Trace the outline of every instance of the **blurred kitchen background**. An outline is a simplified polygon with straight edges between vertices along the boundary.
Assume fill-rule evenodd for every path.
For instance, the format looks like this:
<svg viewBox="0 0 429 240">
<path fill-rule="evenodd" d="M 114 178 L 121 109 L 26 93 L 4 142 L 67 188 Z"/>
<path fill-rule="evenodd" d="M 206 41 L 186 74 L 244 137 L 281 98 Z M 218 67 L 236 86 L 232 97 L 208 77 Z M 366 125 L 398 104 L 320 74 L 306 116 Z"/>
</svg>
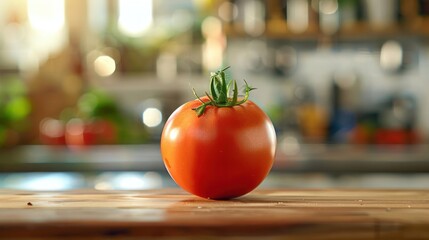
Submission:
<svg viewBox="0 0 429 240">
<path fill-rule="evenodd" d="M 240 81 L 244 79 L 257 89 L 251 97 L 272 119 L 278 135 L 278 152 L 273 170 L 261 187 L 356 187 L 429 188 L 429 81 L 429 0 L 421 0 L 133 0 L 0 0 L 0 188 L 31 190 L 64 190 L 82 188 L 94 188 L 100 190 L 147 189 L 176 186 L 165 171 L 159 152 L 159 140 L 163 125 L 174 109 L 193 98 L 191 87 L 202 93 L 207 89 L 210 72 L 231 65 L 229 76 Z"/>
</svg>

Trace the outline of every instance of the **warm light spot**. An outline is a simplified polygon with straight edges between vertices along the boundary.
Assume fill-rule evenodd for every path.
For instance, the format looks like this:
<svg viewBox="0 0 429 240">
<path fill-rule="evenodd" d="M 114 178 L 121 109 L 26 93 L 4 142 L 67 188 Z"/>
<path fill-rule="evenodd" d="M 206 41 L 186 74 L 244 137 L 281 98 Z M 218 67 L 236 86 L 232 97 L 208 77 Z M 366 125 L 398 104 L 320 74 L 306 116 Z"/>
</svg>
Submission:
<svg viewBox="0 0 429 240">
<path fill-rule="evenodd" d="M 64 124 L 59 120 L 50 118 L 46 118 L 42 120 L 40 124 L 40 131 L 48 136 L 53 137 L 59 137 L 64 135 Z"/>
<path fill-rule="evenodd" d="M 81 136 L 84 131 L 84 124 L 83 120 L 78 118 L 74 118 L 74 119 L 69 120 L 66 125 L 66 130 L 69 135 L 77 136 Z"/>
<path fill-rule="evenodd" d="M 220 20 L 214 17 L 207 17 L 202 23 L 201 27 L 203 35 L 206 37 L 214 36 L 218 36 L 222 34 L 222 24 Z"/>
<path fill-rule="evenodd" d="M 382 46 L 380 54 L 380 63 L 383 68 L 389 71 L 394 71 L 400 68 L 403 62 L 403 50 L 401 44 L 396 41 L 391 40 L 384 43 Z"/>
<path fill-rule="evenodd" d="M 104 55 L 96 58 L 94 62 L 94 69 L 97 74 L 103 77 L 106 77 L 111 75 L 115 72 L 116 68 L 116 64 L 114 59 L 113 58 L 109 56 Z"/>
<path fill-rule="evenodd" d="M 231 2 L 227 1 L 225 1 L 219 6 L 218 13 L 219 17 L 224 21 L 228 22 L 232 22 L 234 20 L 238 17 L 238 9 L 237 5 Z"/>
<path fill-rule="evenodd" d="M 143 112 L 142 116 L 143 122 L 146 126 L 151 127 L 156 127 L 161 124 L 162 120 L 162 114 L 160 110 L 156 108 L 148 108 Z"/>
<path fill-rule="evenodd" d="M 222 66 L 223 59 L 224 45 L 215 38 L 208 38 L 202 47 L 203 49 L 203 64 L 205 68 L 211 71 L 212 70 L 217 69 Z"/>
<path fill-rule="evenodd" d="M 118 26 L 120 31 L 125 34 L 132 37 L 136 37 L 140 36 L 152 25 L 153 19 L 153 11 L 152 13 L 153 4 L 152 0 L 119 0 L 119 11 Z"/>
<path fill-rule="evenodd" d="M 94 188 L 97 190 L 111 190 L 112 188 L 112 186 L 107 182 L 99 182 L 95 184 Z"/>
<path fill-rule="evenodd" d="M 114 187 L 114 189 L 121 190 L 132 190 L 149 189 L 158 188 L 162 186 L 162 177 L 158 173 L 154 172 L 148 172 L 144 174 L 140 173 L 132 172 L 121 173 L 116 175 L 115 177 L 111 179 L 112 184 Z"/>
<path fill-rule="evenodd" d="M 321 13 L 326 14 L 333 14 L 338 11 L 338 1 L 336 0 L 321 0 L 319 3 L 319 9 Z"/>
<path fill-rule="evenodd" d="M 58 32 L 64 27 L 65 23 L 64 4 L 64 0 L 28 0 L 27 10 L 28 12 L 28 17 L 31 27 L 38 31 L 52 33 Z"/>
<path fill-rule="evenodd" d="M 222 24 L 220 20 L 214 17 L 207 17 L 203 22 L 201 28 L 203 34 L 206 40 L 202 47 L 202 57 L 204 67 L 208 70 L 213 70 L 218 68 L 222 65 L 223 59 L 223 53 L 226 46 L 225 43 L 225 39 L 222 30 Z"/>
</svg>

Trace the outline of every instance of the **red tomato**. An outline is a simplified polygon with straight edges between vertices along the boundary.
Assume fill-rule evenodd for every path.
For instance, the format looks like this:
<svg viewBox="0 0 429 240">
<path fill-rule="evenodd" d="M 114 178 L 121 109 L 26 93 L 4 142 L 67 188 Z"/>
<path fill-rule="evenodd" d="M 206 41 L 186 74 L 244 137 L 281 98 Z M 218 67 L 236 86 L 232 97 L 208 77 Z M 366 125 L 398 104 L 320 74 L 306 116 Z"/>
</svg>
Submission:
<svg viewBox="0 0 429 240">
<path fill-rule="evenodd" d="M 39 128 L 39 133 L 41 142 L 48 145 L 58 146 L 62 146 L 66 144 L 65 135 L 65 128 L 64 124 L 61 120 L 50 118 L 46 118 L 41 121 Z"/>
<path fill-rule="evenodd" d="M 89 123 L 92 127 L 93 132 L 96 138 L 96 144 L 113 144 L 117 143 L 117 133 L 118 131 L 116 125 L 112 122 L 108 120 L 100 119 L 98 119 L 94 121 L 90 123 Z"/>
<path fill-rule="evenodd" d="M 248 193 L 257 187 L 262 182 L 269 172 L 273 163 L 276 144 L 276 135 L 271 121 L 263 111 L 254 103 L 249 100 L 240 105 L 229 107 L 219 107 L 208 105 L 201 116 L 197 115 L 194 109 L 201 105 L 200 100 L 193 100 L 179 107 L 168 119 L 163 130 L 161 140 L 161 152 L 164 163 L 169 173 L 176 183 L 188 192 L 204 198 L 219 199 L 225 199 L 234 198 Z M 202 98 L 206 103 L 209 98 Z"/>
<path fill-rule="evenodd" d="M 92 145 L 96 144 L 96 136 L 94 132 L 94 126 L 91 125 L 86 123 L 81 119 L 77 118 L 76 118 L 69 120 L 66 125 L 66 131 L 65 136 L 67 145 L 71 148 L 74 149 L 80 149 L 86 147 L 84 146 Z"/>
</svg>

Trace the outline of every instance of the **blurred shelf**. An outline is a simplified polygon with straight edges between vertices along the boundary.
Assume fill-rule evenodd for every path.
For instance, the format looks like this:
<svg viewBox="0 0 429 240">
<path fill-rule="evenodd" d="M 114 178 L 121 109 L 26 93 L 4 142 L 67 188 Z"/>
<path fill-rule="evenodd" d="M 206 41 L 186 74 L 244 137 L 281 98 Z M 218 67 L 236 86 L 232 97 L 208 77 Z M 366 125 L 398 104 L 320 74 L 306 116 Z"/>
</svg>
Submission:
<svg viewBox="0 0 429 240">
<path fill-rule="evenodd" d="M 370 9 L 377 6 L 369 6 L 361 1 L 344 1 L 340 1 L 340 6 L 334 11 L 327 14 L 328 15 L 336 13 L 338 22 L 335 22 L 335 17 L 330 18 L 324 22 L 320 14 L 323 14 L 314 6 L 314 2 L 318 3 L 318 1 L 309 1 L 311 4 L 300 6 L 308 9 L 304 12 L 308 16 L 303 16 L 301 24 L 308 24 L 303 30 L 301 25 L 296 30 L 296 17 L 291 24 L 285 16 L 285 1 L 273 0 L 264 1 L 266 9 L 264 21 L 264 29 L 263 33 L 257 32 L 255 37 L 250 33 L 245 31 L 243 19 L 237 19 L 231 22 L 224 22 L 223 27 L 225 34 L 231 38 L 263 37 L 269 39 L 278 39 L 294 41 L 357 41 L 394 39 L 407 37 L 419 38 L 429 40 L 429 27 L 428 29 L 429 18 L 426 5 L 423 1 L 413 0 L 400 0 L 395 2 L 396 6 L 390 6 L 386 4 L 386 11 Z M 344 21 L 341 14 L 343 11 L 356 16 L 350 21 Z M 394 10 L 394 19 L 387 19 L 390 10 Z M 375 13 L 379 13 L 378 19 L 373 19 L 370 15 Z M 330 24 L 328 31 L 324 30 L 323 24 Z M 347 11 L 343 4 L 348 4 Z M 234 1 L 239 3 L 245 1 Z M 360 17 L 358 12 L 362 12 Z M 224 2 L 227 0 L 223 0 L 219 2 Z M 238 11 L 246 11 L 242 9 Z"/>
<path fill-rule="evenodd" d="M 282 151 L 278 151 L 277 158 L 274 168 L 275 170 L 299 173 L 318 172 L 334 174 L 387 173 L 425 173 L 429 172 L 429 149 L 427 145 L 412 145 L 404 146 L 400 145 L 384 146 L 346 145 L 338 145 L 311 144 L 307 145 L 302 145 L 299 153 L 295 154 L 282 154 Z"/>
<path fill-rule="evenodd" d="M 369 23 L 363 22 L 358 22 L 351 26 L 340 28 L 337 32 L 330 34 L 325 34 L 319 30 L 310 29 L 301 33 L 294 33 L 286 28 L 270 27 L 268 26 L 262 36 L 267 39 L 274 39 L 296 41 L 318 41 L 322 40 L 339 41 L 367 41 L 409 38 L 414 38 L 429 39 L 429 31 L 425 28 L 417 26 L 398 26 L 394 25 L 381 28 L 377 28 L 371 27 Z M 244 38 L 251 37 L 243 29 L 228 25 L 224 27 L 226 35 L 230 38 Z"/>
<path fill-rule="evenodd" d="M 279 148 L 272 172 L 297 173 L 357 174 L 364 173 L 429 173 L 429 147 L 425 145 L 384 147 L 373 146 L 332 145 L 316 144 L 300 145 L 300 151 L 295 154 L 288 153 Z M 116 171 L 155 171 L 162 172 L 166 171 L 163 165 L 158 144 L 144 144 L 142 145 L 106 145 L 94 146 L 79 150 L 74 150 L 66 148 L 57 148 L 36 145 L 28 146 L 21 146 L 11 149 L 0 151 L 0 173 L 23 172 L 93 172 Z"/>
<path fill-rule="evenodd" d="M 106 145 L 92 146 L 84 149 L 74 150 L 64 147 L 53 147 L 38 145 L 21 146 L 0 152 L 0 172 L 92 172 L 115 171 L 131 171 L 164 170 L 160 154 L 158 145 L 152 145 Z"/>
</svg>

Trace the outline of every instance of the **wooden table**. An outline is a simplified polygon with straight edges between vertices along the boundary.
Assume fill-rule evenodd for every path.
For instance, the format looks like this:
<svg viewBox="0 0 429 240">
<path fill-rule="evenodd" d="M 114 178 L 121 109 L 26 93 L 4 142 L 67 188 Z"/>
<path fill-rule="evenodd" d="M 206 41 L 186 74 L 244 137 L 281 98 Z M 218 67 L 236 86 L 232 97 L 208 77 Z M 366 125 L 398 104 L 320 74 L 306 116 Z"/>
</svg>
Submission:
<svg viewBox="0 0 429 240">
<path fill-rule="evenodd" d="M 55 238 L 102 239 L 116 238 L 125 239 L 187 239 L 239 239 L 244 236 L 248 239 L 423 239 L 429 239 L 429 191 L 405 190 L 304 190 L 285 189 L 271 190 L 258 190 L 238 199 L 223 201 L 207 200 L 192 196 L 178 189 L 164 189 L 152 191 L 103 192 L 97 191 L 48 192 L 34 192 L 0 191 L 0 239 L 34 238 L 43 239 Z"/>
</svg>

